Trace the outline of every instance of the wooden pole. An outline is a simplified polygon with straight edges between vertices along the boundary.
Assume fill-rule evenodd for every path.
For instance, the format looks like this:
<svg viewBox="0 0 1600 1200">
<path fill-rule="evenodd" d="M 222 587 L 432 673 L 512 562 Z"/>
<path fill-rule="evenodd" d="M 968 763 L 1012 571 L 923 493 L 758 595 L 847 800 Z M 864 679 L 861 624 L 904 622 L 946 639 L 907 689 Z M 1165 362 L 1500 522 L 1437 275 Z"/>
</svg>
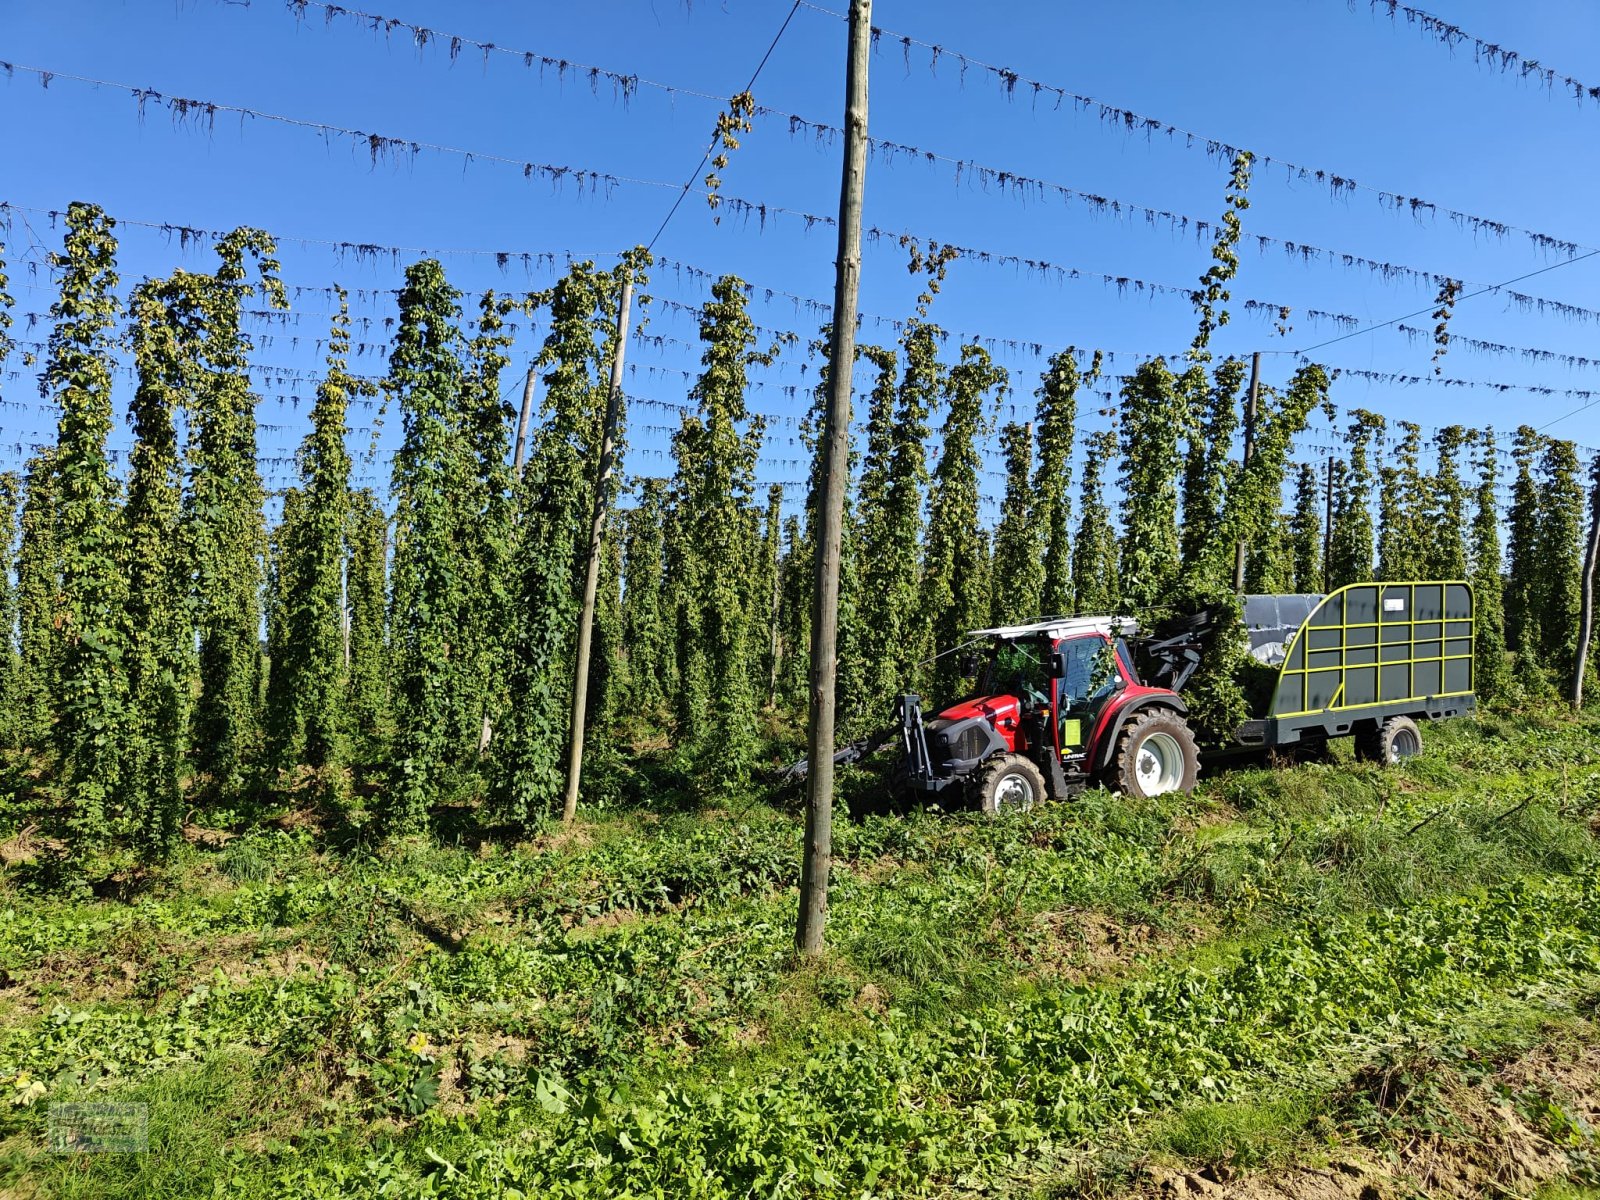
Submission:
<svg viewBox="0 0 1600 1200">
<path fill-rule="evenodd" d="M 527 372 L 518 421 L 514 453 L 514 469 L 519 478 L 523 472 L 528 432 L 530 426 L 533 403 L 535 379 L 535 368 L 531 362 Z"/>
<path fill-rule="evenodd" d="M 1593 636 L 1594 595 L 1597 558 L 1600 558 L 1600 455 L 1597 455 L 1591 468 L 1591 491 L 1590 498 L 1591 522 L 1581 581 L 1580 628 L 1571 694 L 1571 701 L 1574 709 L 1582 708 L 1585 676 L 1589 647 Z"/>
<path fill-rule="evenodd" d="M 829 388 L 822 439 L 823 465 L 811 642 L 807 809 L 796 945 L 801 954 L 814 955 L 822 952 L 831 859 L 831 837 L 838 598 L 845 486 L 848 470 L 852 383 L 861 259 L 861 218 L 865 188 L 868 105 L 868 70 L 871 34 L 871 0 L 850 0 L 844 152 L 841 181 L 839 230 L 829 364 Z"/>
<path fill-rule="evenodd" d="M 782 654 L 782 641 L 780 635 L 782 611 L 783 578 L 786 571 L 782 551 L 781 525 L 777 540 L 778 553 L 773 565 L 773 583 L 770 612 L 771 616 L 771 627 L 769 631 L 769 673 L 767 702 L 769 706 L 775 704 Z"/>
<path fill-rule="evenodd" d="M 1247 468 L 1253 456 L 1258 406 L 1260 353 L 1254 352 L 1252 362 L 1246 412 L 1243 454 L 1243 466 Z M 1246 543 L 1241 539 L 1236 546 L 1233 588 L 1237 594 L 1244 591 L 1246 555 Z"/>
<path fill-rule="evenodd" d="M 610 479 L 615 460 L 615 437 L 622 401 L 622 379 L 632 291 L 631 272 L 624 277 L 618 311 L 614 352 L 601 449 L 595 484 L 587 567 L 578 633 L 568 769 L 562 819 L 564 823 L 571 823 L 575 817 L 581 775 L 593 625 Z M 527 392 L 531 394 L 531 370 Z"/>
<path fill-rule="evenodd" d="M 1324 593 L 1330 592 L 1330 567 L 1333 521 L 1333 458 L 1330 454 L 1325 460 L 1325 511 L 1322 572 Z"/>
</svg>

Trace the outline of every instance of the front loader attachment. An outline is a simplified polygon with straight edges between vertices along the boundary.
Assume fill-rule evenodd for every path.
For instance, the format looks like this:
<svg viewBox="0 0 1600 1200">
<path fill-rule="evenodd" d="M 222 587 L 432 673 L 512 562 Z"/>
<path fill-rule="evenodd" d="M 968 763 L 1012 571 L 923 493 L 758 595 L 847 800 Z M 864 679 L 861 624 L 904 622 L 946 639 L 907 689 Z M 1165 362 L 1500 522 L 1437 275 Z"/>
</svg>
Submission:
<svg viewBox="0 0 1600 1200">
<path fill-rule="evenodd" d="M 891 727 L 842 746 L 831 756 L 835 766 L 858 762 L 870 756 L 889 743 L 896 733 L 896 727 Z M 779 786 L 805 780 L 809 772 L 809 759 L 805 758 L 779 770 L 772 779 Z"/>
<path fill-rule="evenodd" d="M 887 746 L 898 736 L 902 752 L 900 765 L 896 773 L 896 782 L 902 784 L 912 783 L 927 791 L 929 782 L 936 779 L 921 710 L 921 696 L 906 693 L 896 700 L 896 723 L 887 728 L 839 747 L 833 756 L 835 766 L 860 762 Z M 773 778 L 775 784 L 782 785 L 803 781 L 809 774 L 809 758 L 798 761 L 778 771 Z"/>
</svg>

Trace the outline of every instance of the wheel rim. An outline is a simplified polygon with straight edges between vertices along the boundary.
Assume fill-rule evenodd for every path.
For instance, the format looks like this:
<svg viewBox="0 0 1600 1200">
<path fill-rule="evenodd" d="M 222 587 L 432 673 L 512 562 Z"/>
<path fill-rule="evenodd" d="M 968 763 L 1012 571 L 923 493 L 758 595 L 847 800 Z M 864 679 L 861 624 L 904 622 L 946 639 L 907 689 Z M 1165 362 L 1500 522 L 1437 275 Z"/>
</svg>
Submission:
<svg viewBox="0 0 1600 1200">
<path fill-rule="evenodd" d="M 1181 786 L 1184 761 L 1182 750 L 1176 738 L 1166 733 L 1156 732 L 1149 735 L 1139 746 L 1136 754 L 1135 771 L 1140 790 L 1145 796 L 1154 796 L 1175 790 Z"/>
<path fill-rule="evenodd" d="M 1392 764 L 1417 755 L 1421 749 L 1419 739 L 1415 733 L 1408 729 L 1403 729 L 1396 732 L 1391 739 L 1389 760 Z"/>
<path fill-rule="evenodd" d="M 997 812 L 1010 810 L 1027 811 L 1031 809 L 1035 800 L 1034 788 L 1029 780 L 1021 774 L 1010 774 L 1001 780 L 995 791 L 995 806 Z"/>
</svg>

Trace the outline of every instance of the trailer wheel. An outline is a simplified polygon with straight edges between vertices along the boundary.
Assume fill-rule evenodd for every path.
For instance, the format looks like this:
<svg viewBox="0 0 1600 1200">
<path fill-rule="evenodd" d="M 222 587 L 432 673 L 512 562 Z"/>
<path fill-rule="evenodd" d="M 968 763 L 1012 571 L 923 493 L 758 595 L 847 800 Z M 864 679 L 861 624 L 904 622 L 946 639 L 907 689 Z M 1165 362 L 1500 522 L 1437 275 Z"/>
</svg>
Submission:
<svg viewBox="0 0 1600 1200">
<path fill-rule="evenodd" d="M 1198 772 L 1198 752 L 1192 733 L 1183 717 L 1167 709 L 1154 709 L 1135 715 L 1121 734 L 1110 772 L 1112 787 L 1125 794 L 1141 798 L 1147 798 L 1175 791 L 1189 792 L 1196 786 Z"/>
<path fill-rule="evenodd" d="M 1047 795 L 1043 774 L 1034 763 L 1021 755 L 1006 754 L 994 758 L 979 775 L 977 791 L 980 809 L 988 816 L 994 817 L 1029 811 Z"/>
<path fill-rule="evenodd" d="M 1391 717 L 1377 728 L 1356 736 L 1355 749 L 1358 758 L 1384 766 L 1388 766 L 1419 755 L 1422 750 L 1422 736 L 1418 725 L 1410 717 Z"/>
</svg>

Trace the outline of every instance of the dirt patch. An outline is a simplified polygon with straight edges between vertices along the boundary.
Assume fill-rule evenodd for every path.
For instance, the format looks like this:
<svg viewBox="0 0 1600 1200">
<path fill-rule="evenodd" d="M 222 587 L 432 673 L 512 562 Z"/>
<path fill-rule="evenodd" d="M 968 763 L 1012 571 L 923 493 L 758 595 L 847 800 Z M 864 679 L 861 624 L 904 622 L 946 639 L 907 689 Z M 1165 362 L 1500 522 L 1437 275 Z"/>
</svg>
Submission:
<svg viewBox="0 0 1600 1200">
<path fill-rule="evenodd" d="M 534 854 L 549 852 L 563 853 L 586 848 L 593 844 L 593 835 L 585 826 L 575 825 L 539 835 L 518 847 Z"/>
<path fill-rule="evenodd" d="M 1382 1169 L 1370 1163 L 1351 1161 L 1333 1164 L 1325 1168 L 1298 1168 L 1266 1175 L 1236 1178 L 1227 1167 L 1209 1167 L 1193 1173 L 1172 1172 L 1157 1168 L 1149 1169 L 1142 1193 L 1167 1198 L 1181 1198 L 1202 1196 L 1227 1197 L 1231 1200 L 1390 1200 L 1399 1196 L 1395 1180 Z"/>
<path fill-rule="evenodd" d="M 185 824 L 181 830 L 183 838 L 191 844 L 207 849 L 217 849 L 223 847 L 238 835 L 230 831 L 206 828 L 193 824 Z"/>
<path fill-rule="evenodd" d="M 594 916 L 570 913 L 563 914 L 561 920 L 563 928 L 597 935 L 610 930 L 633 924 L 641 920 L 641 916 L 636 910 L 625 907 L 610 908 Z"/>
<path fill-rule="evenodd" d="M 1072 909 L 1041 913 L 1028 927 L 1014 935 L 1014 954 L 1035 975 L 1078 983 L 1122 973 L 1144 957 L 1164 953 L 1201 936 L 1201 930 L 1190 929 L 1188 939 L 1137 921 L 1125 921 L 1098 911 Z"/>
<path fill-rule="evenodd" d="M 151 1001 L 170 991 L 188 989 L 198 983 L 214 980 L 219 973 L 229 986 L 238 988 L 263 977 L 289 977 L 303 970 L 322 972 L 329 962 L 295 945 L 276 944 L 259 933 L 241 933 L 193 939 L 179 937 L 145 938 L 125 934 L 92 951 L 60 951 L 47 955 L 33 968 L 7 972 L 4 984 L 7 998 L 19 1014 L 35 1014 L 62 1002 L 78 1005 L 138 999 Z"/>
<path fill-rule="evenodd" d="M 29 824 L 8 839 L 0 843 L 0 868 L 31 863 L 43 853 L 51 853 L 64 849 L 64 843 L 39 835 L 37 825 Z"/>
<path fill-rule="evenodd" d="M 1536 1048 L 1470 1084 L 1458 1074 L 1432 1081 L 1425 1111 L 1341 1153 L 1329 1164 L 1295 1166 L 1249 1174 L 1235 1173 L 1224 1163 L 1191 1172 L 1150 1165 L 1133 1195 L 1178 1200 L 1199 1196 L 1227 1197 L 1231 1200 L 1408 1200 L 1419 1195 L 1457 1200 L 1487 1196 L 1529 1197 L 1546 1183 L 1567 1178 L 1600 1154 L 1600 1050 L 1591 1025 L 1585 1038 Z M 1408 1102 L 1393 1070 L 1373 1067 L 1356 1073 L 1349 1094 L 1369 1100 L 1377 1109 L 1403 1118 Z"/>
<path fill-rule="evenodd" d="M 1593 1129 L 1600 1130 L 1600 1044 L 1591 1043 L 1544 1047 L 1504 1067 L 1499 1077 L 1506 1086 L 1521 1092 L 1547 1092 L 1573 1114 L 1580 1117 Z"/>
</svg>

